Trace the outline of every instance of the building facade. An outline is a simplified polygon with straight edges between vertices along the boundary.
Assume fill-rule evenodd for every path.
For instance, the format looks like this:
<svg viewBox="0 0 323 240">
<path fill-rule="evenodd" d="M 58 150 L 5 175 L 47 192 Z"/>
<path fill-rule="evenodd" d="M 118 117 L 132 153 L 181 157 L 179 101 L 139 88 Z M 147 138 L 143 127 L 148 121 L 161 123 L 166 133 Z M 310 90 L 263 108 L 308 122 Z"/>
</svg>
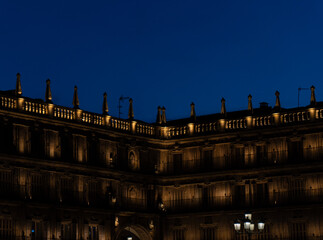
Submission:
<svg viewBox="0 0 323 240">
<path fill-rule="evenodd" d="M 311 88 L 311 98 L 307 107 L 288 109 L 281 108 L 278 91 L 275 106 L 270 108 L 265 102 L 258 108 L 253 108 L 251 96 L 248 97 L 248 110 L 226 113 L 224 98 L 220 113 L 204 116 L 196 116 L 193 102 L 189 118 L 166 122 L 166 109 L 158 107 L 156 124 L 135 120 L 131 99 L 129 103 L 129 119 L 114 118 L 108 114 L 107 94 L 103 98 L 103 114 L 87 112 L 79 108 L 77 88 L 74 89 L 73 108 L 55 105 L 52 100 L 49 79 L 44 100 L 23 97 L 19 74 L 17 74 L 16 90 L 0 92 L 0 239 L 20 239 L 37 240 L 41 239 L 90 240 L 172 240 L 253 239 L 258 240 L 281 239 L 300 240 L 323 239 L 323 104 L 315 99 L 314 87 Z M 246 212 L 252 212 L 254 223 L 265 221 L 264 231 L 254 230 L 251 235 L 244 231 L 236 232 L 232 224 L 238 219 L 243 219 Z"/>
</svg>

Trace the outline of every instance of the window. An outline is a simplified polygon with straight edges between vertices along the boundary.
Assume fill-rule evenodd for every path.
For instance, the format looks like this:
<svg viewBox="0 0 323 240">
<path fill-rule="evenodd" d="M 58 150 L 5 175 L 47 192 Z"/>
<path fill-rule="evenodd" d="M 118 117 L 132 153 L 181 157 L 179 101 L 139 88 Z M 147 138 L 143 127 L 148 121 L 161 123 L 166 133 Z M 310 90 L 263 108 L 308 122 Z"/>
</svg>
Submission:
<svg viewBox="0 0 323 240">
<path fill-rule="evenodd" d="M 244 206 L 245 204 L 245 185 L 237 185 L 236 187 L 235 185 L 234 201 L 235 206 Z"/>
<path fill-rule="evenodd" d="M 173 154 L 173 168 L 175 173 L 180 173 L 182 170 L 182 154 L 180 153 L 176 153 L 178 154 Z"/>
<path fill-rule="evenodd" d="M 203 227 L 201 230 L 201 240 L 215 240 L 216 238 L 216 228 L 214 227 Z"/>
<path fill-rule="evenodd" d="M 31 230 L 31 240 L 41 240 L 46 239 L 46 228 L 42 222 L 38 221 L 32 221 Z"/>
<path fill-rule="evenodd" d="M 73 138 L 73 145 L 74 159 L 79 162 L 86 162 L 87 160 L 87 146 L 86 137 L 77 135 L 74 135 Z"/>
<path fill-rule="evenodd" d="M 57 131 L 45 130 L 45 151 L 46 157 L 53 158 L 59 158 L 60 156 L 61 149 L 60 144 L 60 140 L 59 135 Z"/>
<path fill-rule="evenodd" d="M 10 219 L 0 219 L 0 239 L 6 239 L 11 240 L 15 239 L 14 236 L 14 224 L 12 220 Z"/>
<path fill-rule="evenodd" d="M 259 145 L 261 146 L 256 146 L 256 161 L 257 165 L 263 165 L 267 163 L 267 146 L 265 145 Z"/>
<path fill-rule="evenodd" d="M 293 223 L 290 225 L 289 234 L 289 239 L 292 240 L 296 240 L 294 239 L 301 240 L 306 240 L 306 228 L 305 223 Z"/>
<path fill-rule="evenodd" d="M 31 198 L 35 200 L 43 200 L 49 197 L 49 188 L 50 187 L 49 183 L 49 179 L 47 175 L 43 174 L 33 174 L 31 177 Z"/>
<path fill-rule="evenodd" d="M 234 149 L 234 156 L 235 156 L 233 164 L 233 166 L 231 167 L 236 168 L 240 168 L 244 167 L 245 163 L 245 149 L 242 147 L 237 147 L 235 148 Z"/>
<path fill-rule="evenodd" d="M 129 154 L 128 165 L 131 170 L 139 170 L 140 168 L 140 164 L 139 160 L 134 153 L 134 152 L 131 151 Z"/>
<path fill-rule="evenodd" d="M 19 153 L 30 153 L 31 148 L 30 143 L 30 134 L 29 130 L 27 126 L 18 125 L 14 125 L 13 128 L 13 143 Z"/>
<path fill-rule="evenodd" d="M 291 141 L 289 142 L 288 143 L 288 158 L 289 162 L 293 163 L 302 161 L 303 157 L 303 146 L 302 141 Z"/>
<path fill-rule="evenodd" d="M 98 227 L 96 226 L 89 226 L 89 235 L 88 239 L 91 240 L 99 240 L 99 236 Z"/>
<path fill-rule="evenodd" d="M 101 195 L 102 193 L 101 183 L 96 181 L 92 181 L 88 183 L 89 197 L 88 199 L 90 204 L 94 204 L 99 203 L 102 199 L 103 196 Z"/>
<path fill-rule="evenodd" d="M 111 142 L 101 139 L 100 142 L 100 159 L 102 163 L 110 167 L 112 167 L 115 165 L 116 151 L 117 153 L 116 148 Z"/>
<path fill-rule="evenodd" d="M 66 240 L 72 240 L 76 239 L 76 227 L 74 223 L 62 223 L 61 226 L 61 238 L 59 239 Z"/>
<path fill-rule="evenodd" d="M 211 150 L 205 150 L 204 152 L 203 150 L 203 155 L 204 165 L 206 170 L 212 168 L 213 166 L 213 151 Z"/>
<path fill-rule="evenodd" d="M 60 184 L 61 198 L 60 197 L 61 202 L 66 203 L 66 202 L 73 203 L 75 199 L 74 196 L 76 196 L 74 190 L 73 185 L 73 179 L 71 178 L 66 177 L 62 177 L 60 180 Z"/>
<path fill-rule="evenodd" d="M 300 201 L 304 199 L 306 193 L 305 192 L 305 183 L 303 179 L 290 179 L 289 184 L 288 182 L 289 188 L 289 199 L 291 200 L 298 201 L 296 200 Z"/>
<path fill-rule="evenodd" d="M 9 193 L 14 193 L 14 187 L 13 189 L 14 181 L 14 176 L 12 172 L 6 171 L 1 171 L 0 174 L 0 194 L 6 196 L 8 196 Z"/>
<path fill-rule="evenodd" d="M 184 229 L 174 229 L 173 232 L 173 240 L 185 240 L 185 234 Z"/>
</svg>

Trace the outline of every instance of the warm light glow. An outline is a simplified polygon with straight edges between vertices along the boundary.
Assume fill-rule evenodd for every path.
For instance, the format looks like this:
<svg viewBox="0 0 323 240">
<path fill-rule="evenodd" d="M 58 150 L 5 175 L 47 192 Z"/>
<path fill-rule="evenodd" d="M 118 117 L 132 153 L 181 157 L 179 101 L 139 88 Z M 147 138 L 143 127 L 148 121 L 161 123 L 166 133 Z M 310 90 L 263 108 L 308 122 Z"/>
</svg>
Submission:
<svg viewBox="0 0 323 240">
<path fill-rule="evenodd" d="M 150 230 L 154 229 L 154 224 L 152 219 L 149 224 L 149 228 Z"/>
<path fill-rule="evenodd" d="M 252 127 L 252 116 L 248 116 L 246 117 L 247 125 L 248 127 Z"/>
<path fill-rule="evenodd" d="M 190 134 L 193 134 L 194 130 L 194 123 L 189 123 L 188 125 Z"/>
<path fill-rule="evenodd" d="M 119 221 L 118 217 L 115 217 L 115 227 L 118 227 L 119 223 Z"/>
<path fill-rule="evenodd" d="M 264 230 L 265 223 L 261 221 L 258 223 L 258 228 L 260 231 Z"/>
<path fill-rule="evenodd" d="M 247 219 L 251 221 L 252 219 L 252 214 L 250 213 L 246 213 L 245 215 L 245 219 Z"/>
<path fill-rule="evenodd" d="M 236 231 L 240 231 L 241 227 L 241 224 L 239 222 L 235 222 L 234 224 L 234 228 Z"/>
<path fill-rule="evenodd" d="M 132 237 L 127 237 L 127 240 L 132 240 Z"/>
<path fill-rule="evenodd" d="M 54 104 L 50 103 L 48 103 L 48 111 L 49 115 L 53 115 L 54 109 Z"/>
<path fill-rule="evenodd" d="M 252 223 L 248 220 L 246 220 L 246 222 L 244 224 L 244 228 L 247 230 L 251 229 L 250 228 L 250 224 Z"/>
<path fill-rule="evenodd" d="M 225 119 L 221 119 L 219 120 L 221 129 L 224 129 L 225 127 Z"/>
<path fill-rule="evenodd" d="M 250 231 L 254 231 L 254 227 L 255 227 L 253 222 L 252 224 L 251 222 L 250 227 Z"/>
</svg>

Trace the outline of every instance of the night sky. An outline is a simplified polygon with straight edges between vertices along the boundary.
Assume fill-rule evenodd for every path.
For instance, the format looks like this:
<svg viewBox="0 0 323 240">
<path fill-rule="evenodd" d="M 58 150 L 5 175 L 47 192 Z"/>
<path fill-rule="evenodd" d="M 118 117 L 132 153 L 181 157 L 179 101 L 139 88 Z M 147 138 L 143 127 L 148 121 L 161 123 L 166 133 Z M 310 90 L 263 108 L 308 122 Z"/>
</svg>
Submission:
<svg viewBox="0 0 323 240">
<path fill-rule="evenodd" d="M 135 118 L 150 122 L 155 121 L 158 105 L 166 107 L 167 120 L 187 117 L 190 113 L 190 102 L 195 102 L 197 115 L 217 113 L 221 110 L 221 98 L 225 97 L 227 111 L 247 109 L 247 95 L 252 94 L 254 107 L 259 106 L 259 102 L 266 101 L 272 107 L 275 102 L 275 91 L 280 90 L 282 107 L 297 107 L 297 91 L 299 87 L 307 88 L 314 84 L 316 88 L 316 99 L 323 102 L 323 1 L 243 1 L 239 1 L 139 0 L 71 1 L 22 1 L 0 0 L 0 90 L 15 89 L 16 72 L 21 73 L 23 95 L 34 98 L 44 98 L 47 78 L 51 79 L 51 86 L 54 104 L 72 107 L 73 89 L 74 85 L 78 85 L 80 108 L 89 111 L 102 113 L 103 92 L 107 91 L 110 116 L 118 116 L 118 100 L 121 95 L 133 97 Z M 310 103 L 310 91 L 305 90 L 301 92 L 300 104 L 304 106 Z M 123 117 L 127 118 L 128 102 L 124 102 Z"/>
</svg>

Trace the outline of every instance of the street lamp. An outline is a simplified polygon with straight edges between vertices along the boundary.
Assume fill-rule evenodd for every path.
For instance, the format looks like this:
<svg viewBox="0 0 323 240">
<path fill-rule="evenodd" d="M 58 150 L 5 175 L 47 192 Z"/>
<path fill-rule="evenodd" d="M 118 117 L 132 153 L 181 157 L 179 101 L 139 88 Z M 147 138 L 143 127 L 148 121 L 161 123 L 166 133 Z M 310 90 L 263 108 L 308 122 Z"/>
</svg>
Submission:
<svg viewBox="0 0 323 240">
<path fill-rule="evenodd" d="M 257 233 L 255 230 L 255 224 L 252 220 L 252 215 L 251 213 L 247 213 L 244 215 L 244 219 L 242 220 L 237 219 L 234 223 L 234 230 L 238 233 L 244 233 L 244 232 L 248 234 L 248 239 L 251 239 L 251 235 Z M 260 220 L 256 225 L 258 229 L 258 233 L 259 232 L 263 231 L 265 226 L 265 222 L 262 220 Z M 243 230 L 242 228 L 243 225 Z"/>
</svg>

